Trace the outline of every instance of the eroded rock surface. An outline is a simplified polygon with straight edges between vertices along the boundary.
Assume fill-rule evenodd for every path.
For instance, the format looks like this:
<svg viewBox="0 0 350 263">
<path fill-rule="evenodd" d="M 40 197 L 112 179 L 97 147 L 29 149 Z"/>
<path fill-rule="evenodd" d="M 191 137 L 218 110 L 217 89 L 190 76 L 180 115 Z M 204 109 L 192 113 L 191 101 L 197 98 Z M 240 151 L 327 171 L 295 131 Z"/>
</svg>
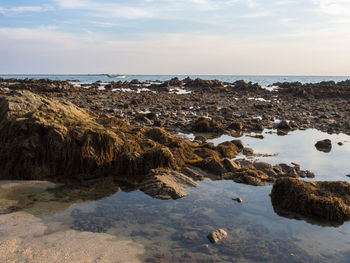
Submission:
<svg viewBox="0 0 350 263">
<path fill-rule="evenodd" d="M 153 197 L 160 199 L 178 199 L 186 195 L 186 187 L 196 187 L 198 184 L 192 179 L 181 173 L 176 171 L 155 169 L 151 171 L 148 175 L 146 175 L 140 186 L 140 190 Z"/>
<path fill-rule="evenodd" d="M 336 222 L 343 222 L 350 219 L 350 184 L 347 182 L 308 182 L 292 178 L 280 178 L 274 183 L 271 195 L 271 199 L 275 210 L 280 210 L 298 213 L 304 216 L 318 218 Z"/>
</svg>

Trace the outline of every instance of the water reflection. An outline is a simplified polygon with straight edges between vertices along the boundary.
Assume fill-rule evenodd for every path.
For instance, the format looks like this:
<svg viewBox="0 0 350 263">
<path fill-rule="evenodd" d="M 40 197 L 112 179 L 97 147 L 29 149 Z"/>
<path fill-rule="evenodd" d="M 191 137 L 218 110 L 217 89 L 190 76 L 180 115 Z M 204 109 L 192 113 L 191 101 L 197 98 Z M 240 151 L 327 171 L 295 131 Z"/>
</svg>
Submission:
<svg viewBox="0 0 350 263">
<path fill-rule="evenodd" d="M 101 182 L 91 182 L 82 187 L 72 187 L 40 188 L 38 196 L 34 190 L 23 191 L 30 202 L 26 208 L 22 207 L 24 211 L 38 217 L 46 227 L 43 236 L 70 231 L 81 233 L 90 233 L 89 238 L 103 234 L 122 240 L 129 240 L 134 244 L 142 244 L 145 250 L 141 260 L 145 262 L 330 262 L 350 262 L 350 256 L 350 222 L 338 227 L 325 227 L 292 215 L 282 217 L 274 212 L 270 199 L 271 186 L 257 187 L 235 183 L 231 181 L 213 181 L 206 179 L 196 188 L 189 188 L 187 197 L 177 200 L 160 200 L 154 199 L 137 190 L 114 184 L 108 178 Z M 293 161 L 301 164 L 303 169 L 309 169 L 316 173 L 316 180 L 349 180 L 344 175 L 350 173 L 350 165 L 344 160 L 350 151 L 349 136 L 331 135 L 310 130 L 290 133 L 288 136 L 280 137 L 275 134 L 268 134 L 261 140 L 245 136 L 241 138 L 245 145 L 254 148 L 256 152 L 273 154 L 278 152 L 278 156 L 262 157 L 257 158 L 272 163 L 289 162 Z M 206 237 L 208 233 L 218 228 L 224 228 L 229 236 L 217 244 L 211 244 Z M 334 144 L 331 153 L 318 152 L 314 147 L 316 140 L 330 138 Z M 223 136 L 212 141 L 216 144 L 233 137 Z M 16 193 L 10 199 L 8 195 L 1 196 L 2 200 L 15 200 Z M 244 202 L 238 203 L 231 199 L 238 197 L 242 198 Z M 342 141 L 345 145 L 337 146 L 337 141 Z M 0 215 L 1 219 L 7 215 Z"/>
<path fill-rule="evenodd" d="M 279 136 L 274 133 L 270 134 L 268 130 L 263 133 L 265 138 L 263 140 L 257 139 L 247 136 L 240 137 L 245 146 L 253 148 L 256 153 L 268 154 L 268 157 L 260 156 L 257 158 L 261 161 L 265 161 L 272 164 L 285 163 L 289 164 L 293 162 L 300 164 L 303 170 L 310 170 L 316 174 L 315 180 L 325 180 L 329 181 L 340 180 L 350 182 L 346 175 L 350 173 L 350 164 L 349 160 L 350 152 L 350 136 L 343 134 L 329 134 L 312 129 L 309 130 L 292 132 L 285 136 Z M 314 145 L 316 142 L 325 139 L 330 139 L 332 142 L 332 150 L 328 153 L 321 152 L 316 149 Z M 222 135 L 221 137 L 207 140 L 216 144 L 226 141 L 237 139 L 227 135 Z M 342 146 L 338 145 L 338 142 L 343 142 Z"/>
</svg>

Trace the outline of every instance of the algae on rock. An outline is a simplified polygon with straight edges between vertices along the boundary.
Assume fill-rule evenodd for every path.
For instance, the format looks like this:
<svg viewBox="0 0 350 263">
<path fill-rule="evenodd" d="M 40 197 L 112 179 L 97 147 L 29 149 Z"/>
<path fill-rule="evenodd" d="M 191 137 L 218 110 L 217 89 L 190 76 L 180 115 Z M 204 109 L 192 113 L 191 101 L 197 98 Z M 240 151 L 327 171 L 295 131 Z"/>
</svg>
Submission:
<svg viewBox="0 0 350 263">
<path fill-rule="evenodd" d="M 276 211 L 282 210 L 297 213 L 307 217 L 319 218 L 333 222 L 337 222 L 342 223 L 350 219 L 350 184 L 347 182 L 341 182 L 337 181 L 331 182 L 308 182 L 292 178 L 280 178 L 274 183 L 271 195 L 272 203 Z"/>
</svg>

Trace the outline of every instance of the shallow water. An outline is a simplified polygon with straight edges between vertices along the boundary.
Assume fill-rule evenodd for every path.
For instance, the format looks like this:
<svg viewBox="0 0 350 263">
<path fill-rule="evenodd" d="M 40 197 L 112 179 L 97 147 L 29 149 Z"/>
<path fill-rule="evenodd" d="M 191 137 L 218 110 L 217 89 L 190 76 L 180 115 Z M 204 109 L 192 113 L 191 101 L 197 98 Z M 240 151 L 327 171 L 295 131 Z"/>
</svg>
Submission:
<svg viewBox="0 0 350 263">
<path fill-rule="evenodd" d="M 274 212 L 269 196 L 271 186 L 257 187 L 235 183 L 231 181 L 212 181 L 207 179 L 199 183 L 199 187 L 187 189 L 188 195 L 182 199 L 165 201 L 154 199 L 139 191 L 124 192 L 116 187 L 114 194 L 95 201 L 82 201 L 77 199 L 80 193 L 75 190 L 67 194 L 75 197 L 68 201 L 50 197 L 50 193 L 44 199 L 40 199 L 22 210 L 40 219 L 41 224 L 45 225 L 46 229 L 42 236 L 48 236 L 69 231 L 76 233 L 87 232 L 98 238 L 104 233 L 121 241 L 140 246 L 137 250 L 128 250 L 132 253 L 137 253 L 140 260 L 146 262 L 337 262 L 350 262 L 350 223 L 347 222 L 340 226 L 331 226 L 315 221 L 282 217 Z M 264 134 L 266 138 L 262 140 L 244 136 L 240 138 L 245 145 L 251 147 L 258 153 L 279 154 L 269 157 L 257 157 L 271 163 L 289 162 L 293 161 L 301 164 L 301 169 L 309 169 L 317 174 L 315 180 L 349 180 L 345 175 L 350 173 L 350 166 L 346 158 L 350 152 L 350 136 L 342 135 L 331 135 L 313 130 L 292 132 L 287 136 L 278 136 L 274 134 Z M 218 228 L 224 228 L 229 236 L 217 244 L 210 244 L 206 237 L 209 232 Z M 318 152 L 313 145 L 320 139 L 331 138 L 334 147 L 330 153 Z M 223 136 L 212 140 L 216 144 L 234 137 Z M 238 203 L 231 199 L 238 197 L 242 198 L 244 202 Z M 52 246 L 50 239 L 46 239 L 46 246 Z M 26 238 L 37 240 L 37 234 Z M 338 141 L 344 142 L 343 146 L 336 145 Z M 0 235 L 0 239 L 7 238 Z M 0 218 L 9 215 L 0 215 Z M 0 197 L 6 199 L 6 195 Z"/>
<path fill-rule="evenodd" d="M 240 137 L 245 146 L 254 149 L 255 153 L 273 155 L 266 157 L 260 157 L 254 158 L 274 164 L 281 163 L 285 163 L 289 164 L 293 162 L 300 164 L 302 169 L 313 171 L 316 175 L 315 180 L 326 180 L 328 181 L 341 180 L 350 182 L 350 178 L 345 175 L 350 174 L 350 164 L 349 160 L 350 152 L 350 136 L 343 134 L 330 134 L 313 129 L 305 130 L 300 130 L 292 132 L 285 136 L 280 136 L 275 133 L 268 134 L 273 131 L 266 130 L 262 133 L 265 139 L 258 139 L 247 136 Z M 316 141 L 330 139 L 332 142 L 332 150 L 328 153 L 318 151 L 315 147 Z M 208 141 L 217 144 L 225 141 L 229 141 L 237 138 L 226 135 Z M 339 141 L 344 144 L 342 146 L 338 145 Z"/>
</svg>

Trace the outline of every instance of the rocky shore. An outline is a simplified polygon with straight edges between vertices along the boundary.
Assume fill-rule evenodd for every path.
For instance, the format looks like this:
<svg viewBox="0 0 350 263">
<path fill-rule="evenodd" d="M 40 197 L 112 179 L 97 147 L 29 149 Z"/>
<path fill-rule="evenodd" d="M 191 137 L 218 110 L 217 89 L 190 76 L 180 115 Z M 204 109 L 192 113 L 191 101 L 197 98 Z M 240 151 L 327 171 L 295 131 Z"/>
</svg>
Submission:
<svg viewBox="0 0 350 263">
<path fill-rule="evenodd" d="M 231 160 L 241 152 L 246 156 L 253 154 L 253 149 L 245 147 L 241 141 L 235 140 L 216 145 L 207 142 L 206 134 L 221 134 L 240 135 L 247 132 L 261 133 L 266 129 L 276 129 L 279 135 L 285 135 L 292 130 L 314 128 L 331 133 L 350 133 L 350 119 L 349 110 L 346 106 L 350 96 L 350 82 L 324 82 L 316 84 L 278 83 L 269 88 L 264 88 L 259 85 L 240 81 L 229 83 L 188 78 L 183 80 L 175 78 L 164 82 L 140 82 L 136 80 L 130 82 L 94 83 L 90 85 L 80 85 L 65 81 L 37 80 L 0 79 L 0 179 L 49 180 L 73 185 L 93 181 L 110 180 L 124 183 L 135 189 L 140 189 L 151 196 L 162 199 L 176 199 L 185 196 L 187 187 L 195 187 L 198 180 L 208 177 L 217 180 L 223 179 L 256 186 L 273 184 L 272 201 L 274 206 L 309 216 L 315 216 L 332 221 L 349 220 L 348 196 L 331 197 L 340 190 L 327 182 L 315 184 L 322 186 L 322 190 L 312 189 L 307 199 L 292 195 L 281 189 L 281 182 L 305 183 L 297 178 L 316 177 L 312 172 L 302 170 L 299 165 L 275 164 L 245 160 Z M 181 133 L 201 133 L 191 142 L 176 134 Z M 349 183 L 342 184 L 342 192 L 349 194 Z M 308 186 L 295 188 L 297 193 L 307 192 Z M 305 210 L 296 209 L 306 200 Z M 345 198 L 344 205 L 339 205 L 339 198 Z M 320 209 L 326 202 L 329 209 Z M 262 134 L 256 138 L 264 138 Z"/>
</svg>

